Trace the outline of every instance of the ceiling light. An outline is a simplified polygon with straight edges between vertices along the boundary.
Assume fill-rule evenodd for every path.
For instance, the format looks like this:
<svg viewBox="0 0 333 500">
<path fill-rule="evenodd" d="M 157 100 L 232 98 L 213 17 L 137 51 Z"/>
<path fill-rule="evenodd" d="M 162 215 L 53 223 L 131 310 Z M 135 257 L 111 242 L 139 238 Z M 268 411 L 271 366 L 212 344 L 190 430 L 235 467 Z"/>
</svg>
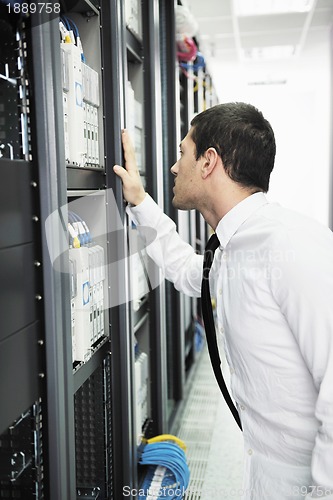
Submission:
<svg viewBox="0 0 333 500">
<path fill-rule="evenodd" d="M 242 50 L 244 60 L 250 60 L 257 61 L 289 58 L 295 55 L 296 47 L 291 45 L 281 45 L 283 46 L 278 46 L 256 47 Z"/>
<path fill-rule="evenodd" d="M 252 16 L 267 15 L 287 13 L 302 13 L 309 12 L 312 8 L 314 4 L 314 0 L 233 0 L 234 4 L 235 14 L 240 17 L 245 16 Z"/>
</svg>

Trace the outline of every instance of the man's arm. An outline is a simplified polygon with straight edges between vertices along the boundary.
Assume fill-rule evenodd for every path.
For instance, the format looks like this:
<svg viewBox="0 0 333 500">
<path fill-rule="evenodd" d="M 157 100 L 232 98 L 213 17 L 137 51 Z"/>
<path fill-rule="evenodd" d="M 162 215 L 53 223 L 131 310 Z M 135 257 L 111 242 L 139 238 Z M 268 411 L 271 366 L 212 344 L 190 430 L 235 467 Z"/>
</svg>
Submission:
<svg viewBox="0 0 333 500">
<path fill-rule="evenodd" d="M 114 172 L 122 179 L 124 199 L 131 205 L 126 210 L 136 224 L 141 235 L 146 241 L 148 254 L 162 270 L 165 277 L 174 283 L 176 289 L 188 295 L 200 297 L 201 291 L 201 285 L 203 257 L 196 254 L 190 245 L 182 240 L 177 232 L 175 223 L 169 218 L 144 190 L 136 162 L 134 150 L 131 140 L 125 129 L 122 134 L 125 162 L 125 168 L 115 165 Z M 154 230 L 154 238 L 152 238 L 152 231 L 145 231 L 146 227 Z"/>
</svg>

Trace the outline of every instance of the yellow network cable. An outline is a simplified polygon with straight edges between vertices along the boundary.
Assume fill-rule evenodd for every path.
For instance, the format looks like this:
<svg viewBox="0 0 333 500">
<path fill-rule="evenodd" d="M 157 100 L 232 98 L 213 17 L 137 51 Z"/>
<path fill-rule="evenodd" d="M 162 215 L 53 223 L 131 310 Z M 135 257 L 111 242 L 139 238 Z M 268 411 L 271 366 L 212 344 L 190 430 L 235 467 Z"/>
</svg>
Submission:
<svg viewBox="0 0 333 500">
<path fill-rule="evenodd" d="M 156 436 L 152 438 L 146 440 L 147 444 L 166 441 L 172 441 L 176 443 L 181 448 L 185 451 L 186 451 L 186 446 L 184 442 L 179 438 L 173 435 L 169 434 L 161 434 L 163 435 Z"/>
<path fill-rule="evenodd" d="M 80 242 L 77 236 L 76 235 L 73 239 L 73 247 L 76 248 L 80 248 L 81 244 L 80 246 Z"/>
<path fill-rule="evenodd" d="M 72 244 L 74 248 L 80 248 L 81 245 L 77 233 L 72 225 L 73 224 L 68 223 L 68 230 L 70 235 L 73 239 L 73 243 Z"/>
</svg>

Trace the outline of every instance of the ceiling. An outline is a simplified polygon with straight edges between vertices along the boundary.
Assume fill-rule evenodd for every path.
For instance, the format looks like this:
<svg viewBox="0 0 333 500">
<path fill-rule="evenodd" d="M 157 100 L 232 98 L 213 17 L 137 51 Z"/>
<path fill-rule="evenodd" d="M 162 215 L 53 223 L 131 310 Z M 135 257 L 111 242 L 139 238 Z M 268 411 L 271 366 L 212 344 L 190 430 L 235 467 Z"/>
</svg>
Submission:
<svg viewBox="0 0 333 500">
<path fill-rule="evenodd" d="M 289 58 L 299 55 L 316 44 L 321 43 L 323 36 L 327 37 L 328 30 L 333 23 L 333 0 L 315 0 L 312 9 L 308 12 L 267 15 L 244 16 L 240 17 L 236 16 L 232 0 L 182 0 L 182 4 L 188 8 L 198 23 L 198 31 L 196 35 L 202 53 L 207 57 L 227 61 L 252 61 L 254 56 L 262 60 L 268 47 L 274 47 L 285 46 Z M 271 53 L 265 56 L 265 60 L 288 57 L 280 53 Z"/>
</svg>

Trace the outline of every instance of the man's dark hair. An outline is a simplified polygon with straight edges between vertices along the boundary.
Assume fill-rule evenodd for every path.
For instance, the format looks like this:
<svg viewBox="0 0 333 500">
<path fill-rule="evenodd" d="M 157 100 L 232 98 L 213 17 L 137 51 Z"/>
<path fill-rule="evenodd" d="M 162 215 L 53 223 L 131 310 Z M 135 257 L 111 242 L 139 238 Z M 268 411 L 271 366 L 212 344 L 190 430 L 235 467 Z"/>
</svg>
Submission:
<svg viewBox="0 0 333 500">
<path fill-rule="evenodd" d="M 274 165 L 276 149 L 274 134 L 271 126 L 258 109 L 249 104 L 235 102 L 216 105 L 195 116 L 191 122 L 192 130 L 191 137 L 196 146 L 196 160 L 201 157 L 209 147 L 214 147 L 222 160 L 226 171 L 230 178 L 244 186 L 267 192 L 269 185 L 269 178 Z"/>
</svg>

